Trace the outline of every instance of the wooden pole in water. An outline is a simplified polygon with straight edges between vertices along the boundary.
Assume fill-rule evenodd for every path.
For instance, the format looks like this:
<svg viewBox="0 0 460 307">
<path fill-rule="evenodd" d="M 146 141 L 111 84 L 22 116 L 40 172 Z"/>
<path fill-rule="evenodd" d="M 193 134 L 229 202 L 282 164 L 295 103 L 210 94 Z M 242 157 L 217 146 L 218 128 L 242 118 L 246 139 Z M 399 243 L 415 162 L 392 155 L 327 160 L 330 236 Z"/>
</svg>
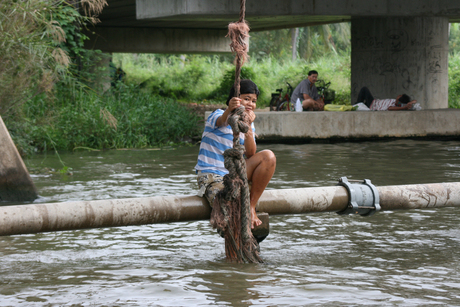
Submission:
<svg viewBox="0 0 460 307">
<path fill-rule="evenodd" d="M 199 220 L 206 220 L 210 218 L 210 208 L 205 199 L 195 196 L 160 196 L 155 197 L 109 200 L 86 201 L 10 206 L 0 206 L 0 236 L 8 235 L 107 227 L 190 221 Z M 266 190 L 259 201 L 258 210 L 272 215 L 323 212 L 340 212 L 348 206 L 348 193 L 345 187 L 341 186 L 323 187 L 275 190 Z M 453 183 L 442 183 L 376 187 L 379 193 L 381 210 L 418 209 L 448 207 L 460 207 L 460 182 Z"/>
<path fill-rule="evenodd" d="M 0 118 L 0 201 L 31 201 L 37 199 L 37 193 L 36 188 L 18 151 L 1 117 Z"/>
</svg>

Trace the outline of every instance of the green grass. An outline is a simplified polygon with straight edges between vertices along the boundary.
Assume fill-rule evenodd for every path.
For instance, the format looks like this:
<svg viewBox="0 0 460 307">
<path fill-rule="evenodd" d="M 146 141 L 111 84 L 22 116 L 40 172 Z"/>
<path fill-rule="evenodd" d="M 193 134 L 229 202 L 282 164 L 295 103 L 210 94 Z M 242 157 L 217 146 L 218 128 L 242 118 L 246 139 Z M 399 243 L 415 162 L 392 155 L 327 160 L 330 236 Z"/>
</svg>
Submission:
<svg viewBox="0 0 460 307">
<path fill-rule="evenodd" d="M 183 143 L 186 138 L 199 136 L 199 123 L 201 119 L 191 112 L 187 107 L 173 99 L 157 96 L 133 86 L 126 86 L 122 85 L 102 95 L 79 88 L 75 89 L 59 88 L 53 101 L 43 95 L 38 96 L 24 104 L 24 122 L 10 121 L 6 123 L 11 135 L 21 151 L 26 154 L 35 151 L 58 150 L 74 150 L 80 148 L 103 149 L 155 147 Z"/>
<path fill-rule="evenodd" d="M 159 95 L 187 102 L 207 103 L 212 102 L 222 104 L 227 97 L 230 87 L 233 81 L 228 79 L 234 75 L 234 65 L 224 58 L 217 56 L 203 56 L 199 55 L 175 56 L 148 54 L 135 55 L 131 54 L 115 54 L 113 61 L 117 66 L 121 66 L 127 74 L 126 81 L 129 84 L 137 85 Z M 251 78 L 258 86 L 261 92 L 258 103 L 259 108 L 268 106 L 271 98 L 271 94 L 276 89 L 282 87 L 286 89 L 286 81 L 295 87 L 301 80 L 305 79 L 308 71 L 314 69 L 319 70 L 319 78 L 331 82 L 330 88 L 336 91 L 338 97 L 342 103 L 346 103 L 346 97 L 350 97 L 350 57 L 349 53 L 324 57 L 315 61 L 298 60 L 294 61 L 288 60 L 281 61 L 270 57 L 266 57 L 260 60 L 251 60 L 243 66 L 242 77 Z"/>
<path fill-rule="evenodd" d="M 209 94 L 218 88 L 225 72 L 233 67 L 232 63 L 221 61 L 218 56 L 185 55 L 181 56 L 175 56 L 148 54 L 114 54 L 113 61 L 117 66 L 121 66 L 126 73 L 126 83 L 132 85 L 138 86 L 154 94 L 175 99 L 181 101 L 190 101 L 199 102 L 209 98 Z"/>
</svg>

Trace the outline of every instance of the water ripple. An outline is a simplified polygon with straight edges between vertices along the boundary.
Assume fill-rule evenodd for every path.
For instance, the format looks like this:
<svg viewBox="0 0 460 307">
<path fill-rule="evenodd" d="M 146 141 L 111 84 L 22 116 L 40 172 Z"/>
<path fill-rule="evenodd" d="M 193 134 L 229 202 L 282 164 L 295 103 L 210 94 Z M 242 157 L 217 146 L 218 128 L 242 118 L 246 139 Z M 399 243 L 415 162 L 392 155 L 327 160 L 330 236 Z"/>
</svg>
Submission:
<svg viewBox="0 0 460 307">
<path fill-rule="evenodd" d="M 276 216 L 270 217 L 270 235 L 261 244 L 261 254 L 265 264 L 230 264 L 225 261 L 224 242 L 205 221 L 95 229 L 0 237 L 0 257 L 2 264 L 0 275 L 0 306 L 370 306 L 424 306 L 431 305 L 458 306 L 460 301 L 460 212 L 458 208 L 443 209 L 382 212 L 370 217 L 340 216 L 334 213 Z M 458 181 L 460 177 L 460 142 L 428 142 L 403 140 L 395 142 L 291 145 L 265 145 L 277 154 L 277 171 L 268 189 L 335 185 L 340 176 L 356 179 L 370 178 L 374 184 L 381 185 Z M 61 158 L 73 169 L 73 176 L 39 172 L 32 175 L 41 196 L 37 203 L 63 201 L 194 194 L 197 187 L 193 170 L 198 149 L 189 147 L 168 151 L 119 151 L 61 154 Z M 37 168 L 44 163 L 49 168 L 60 169 L 59 160 L 51 155 L 34 157 L 27 161 L 28 168 Z"/>
</svg>

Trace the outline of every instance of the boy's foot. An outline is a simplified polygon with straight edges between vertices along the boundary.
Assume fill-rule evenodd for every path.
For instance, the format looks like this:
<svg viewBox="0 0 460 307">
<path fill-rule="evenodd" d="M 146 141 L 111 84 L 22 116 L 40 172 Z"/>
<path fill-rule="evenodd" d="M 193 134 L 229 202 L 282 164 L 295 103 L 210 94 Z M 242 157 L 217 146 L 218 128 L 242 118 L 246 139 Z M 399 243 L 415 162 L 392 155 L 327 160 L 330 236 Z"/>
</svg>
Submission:
<svg viewBox="0 0 460 307">
<path fill-rule="evenodd" d="M 258 243 L 262 242 L 269 234 L 269 214 L 264 212 L 257 212 L 258 219 L 259 218 L 262 222 L 262 224 L 258 226 L 253 229 L 251 229 L 251 231 L 254 237 Z"/>
<path fill-rule="evenodd" d="M 256 212 L 251 210 L 251 220 L 252 224 L 251 225 L 251 229 L 255 229 L 253 228 L 262 224 L 262 221 L 257 217 Z"/>
</svg>

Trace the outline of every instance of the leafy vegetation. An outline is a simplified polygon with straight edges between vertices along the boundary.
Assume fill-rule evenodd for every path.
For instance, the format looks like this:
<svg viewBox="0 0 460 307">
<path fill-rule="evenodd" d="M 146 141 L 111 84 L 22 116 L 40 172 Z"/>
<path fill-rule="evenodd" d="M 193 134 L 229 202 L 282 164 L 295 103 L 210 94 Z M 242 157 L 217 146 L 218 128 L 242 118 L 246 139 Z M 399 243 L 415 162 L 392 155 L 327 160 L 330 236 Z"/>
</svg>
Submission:
<svg viewBox="0 0 460 307">
<path fill-rule="evenodd" d="M 0 115 L 4 118 L 20 116 L 21 105 L 28 99 L 41 93 L 51 91 L 55 81 L 65 70 L 69 62 L 69 58 L 62 49 L 56 46 L 65 41 L 63 31 L 57 24 L 47 18 L 49 9 L 45 1 L 16 1 L 0 0 Z"/>
<path fill-rule="evenodd" d="M 460 53 L 460 24 L 458 23 L 452 23 L 450 24 L 449 33 L 449 51 L 451 55 L 454 55 Z"/>
<path fill-rule="evenodd" d="M 173 97 L 183 102 L 214 103 L 222 104 L 226 100 L 229 90 L 233 84 L 235 68 L 227 59 L 223 59 L 218 56 L 188 55 L 184 56 L 149 54 L 138 55 L 134 54 L 114 54 L 113 61 L 117 66 L 121 66 L 127 75 L 126 80 L 127 84 L 139 86 L 161 96 L 168 97 Z M 250 61 L 243 66 L 241 76 L 252 80 L 259 86 L 261 93 L 258 103 L 259 108 L 267 107 L 271 98 L 271 93 L 276 89 L 282 87 L 286 88 L 286 81 L 294 86 L 304 79 L 309 70 L 316 69 L 320 72 L 320 78 L 333 82 L 331 88 L 337 91 L 337 101 L 349 102 L 350 90 L 350 56 L 348 52 L 344 52 L 329 58 L 324 57 L 311 61 L 301 59 L 293 60 L 289 58 L 281 60 L 268 56 L 257 61 Z M 194 72 L 193 77 L 189 77 Z"/>
<path fill-rule="evenodd" d="M 35 151 L 50 150 L 72 150 L 80 148 L 96 149 L 109 148 L 141 148 L 182 142 L 186 137 L 198 135 L 198 125 L 199 119 L 184 106 L 171 98 L 160 97 L 151 91 L 142 90 L 140 86 L 119 84 L 105 92 L 101 86 L 110 82 L 109 71 L 106 66 L 96 64 L 108 62 L 108 57 L 100 52 L 83 49 L 86 38 L 82 31 L 88 24 L 98 22 L 94 17 L 106 4 L 105 0 L 97 0 L 73 1 L 73 6 L 64 1 L 35 1 L 31 0 L 15 1 L 0 0 L 1 5 L 0 34 L 1 43 L 0 58 L 0 112 L 19 150 L 25 154 Z M 198 64 L 187 68 L 189 72 L 181 78 L 195 80 L 203 73 Z M 181 83 L 181 79 L 174 81 Z"/>
<path fill-rule="evenodd" d="M 94 92 L 85 92 L 79 89 L 57 92 L 54 103 L 50 104 L 48 98 L 44 95 L 40 95 L 28 101 L 24 106 L 25 114 L 29 121 L 20 123 L 10 122 L 9 129 L 11 133 L 23 140 L 30 140 L 28 144 L 20 144 L 25 151 L 30 145 L 36 150 L 73 150 L 81 148 L 91 149 L 130 148 L 144 148 L 183 142 L 187 138 L 198 134 L 200 119 L 189 111 L 185 106 L 172 99 L 152 95 L 133 86 L 120 85 L 101 96 Z"/>
<path fill-rule="evenodd" d="M 285 87 L 287 82 L 294 86 L 304 79 L 308 70 L 315 69 L 321 72 L 320 78 L 333 82 L 331 86 L 337 93 L 337 101 L 344 103 L 349 100 L 350 92 L 350 23 L 346 23 L 318 26 L 299 29 L 299 34 L 295 43 L 299 51 L 299 56 L 292 60 L 292 37 L 290 29 L 286 29 L 251 33 L 250 61 L 243 66 L 241 74 L 242 78 L 250 78 L 259 86 L 261 93 L 258 104 L 259 108 L 268 106 L 273 91 L 278 88 Z M 126 83 L 138 85 L 159 95 L 170 97 L 186 102 L 217 103 L 222 104 L 226 98 L 233 82 L 235 68 L 232 56 L 201 55 L 123 54 L 114 54 L 113 61 L 116 65 L 122 67 L 127 74 Z"/>
<path fill-rule="evenodd" d="M 306 60 L 317 60 L 329 54 L 336 54 L 350 49 L 351 43 L 350 23 L 337 23 L 335 24 L 314 26 L 290 29 L 284 29 L 273 31 L 264 31 L 251 33 L 251 55 L 253 59 L 259 60 L 269 56 L 279 59 L 286 59 L 290 58 L 294 60 L 298 58 Z"/>
<path fill-rule="evenodd" d="M 449 97 L 448 99 L 450 108 L 460 108 L 460 24 L 454 23 L 450 24 L 449 43 L 449 62 L 448 66 L 449 74 Z"/>
<path fill-rule="evenodd" d="M 219 56 L 183 55 L 135 54 L 114 54 L 113 59 L 114 64 L 121 67 L 127 73 L 125 83 L 138 85 L 142 88 L 149 91 L 154 94 L 179 100 L 194 101 L 205 99 L 209 99 L 210 93 L 218 87 L 226 70 L 232 69 L 232 63 L 220 60 Z"/>
<path fill-rule="evenodd" d="M 448 100 L 450 108 L 460 108 L 460 52 L 449 55 L 449 96 Z"/>
</svg>

